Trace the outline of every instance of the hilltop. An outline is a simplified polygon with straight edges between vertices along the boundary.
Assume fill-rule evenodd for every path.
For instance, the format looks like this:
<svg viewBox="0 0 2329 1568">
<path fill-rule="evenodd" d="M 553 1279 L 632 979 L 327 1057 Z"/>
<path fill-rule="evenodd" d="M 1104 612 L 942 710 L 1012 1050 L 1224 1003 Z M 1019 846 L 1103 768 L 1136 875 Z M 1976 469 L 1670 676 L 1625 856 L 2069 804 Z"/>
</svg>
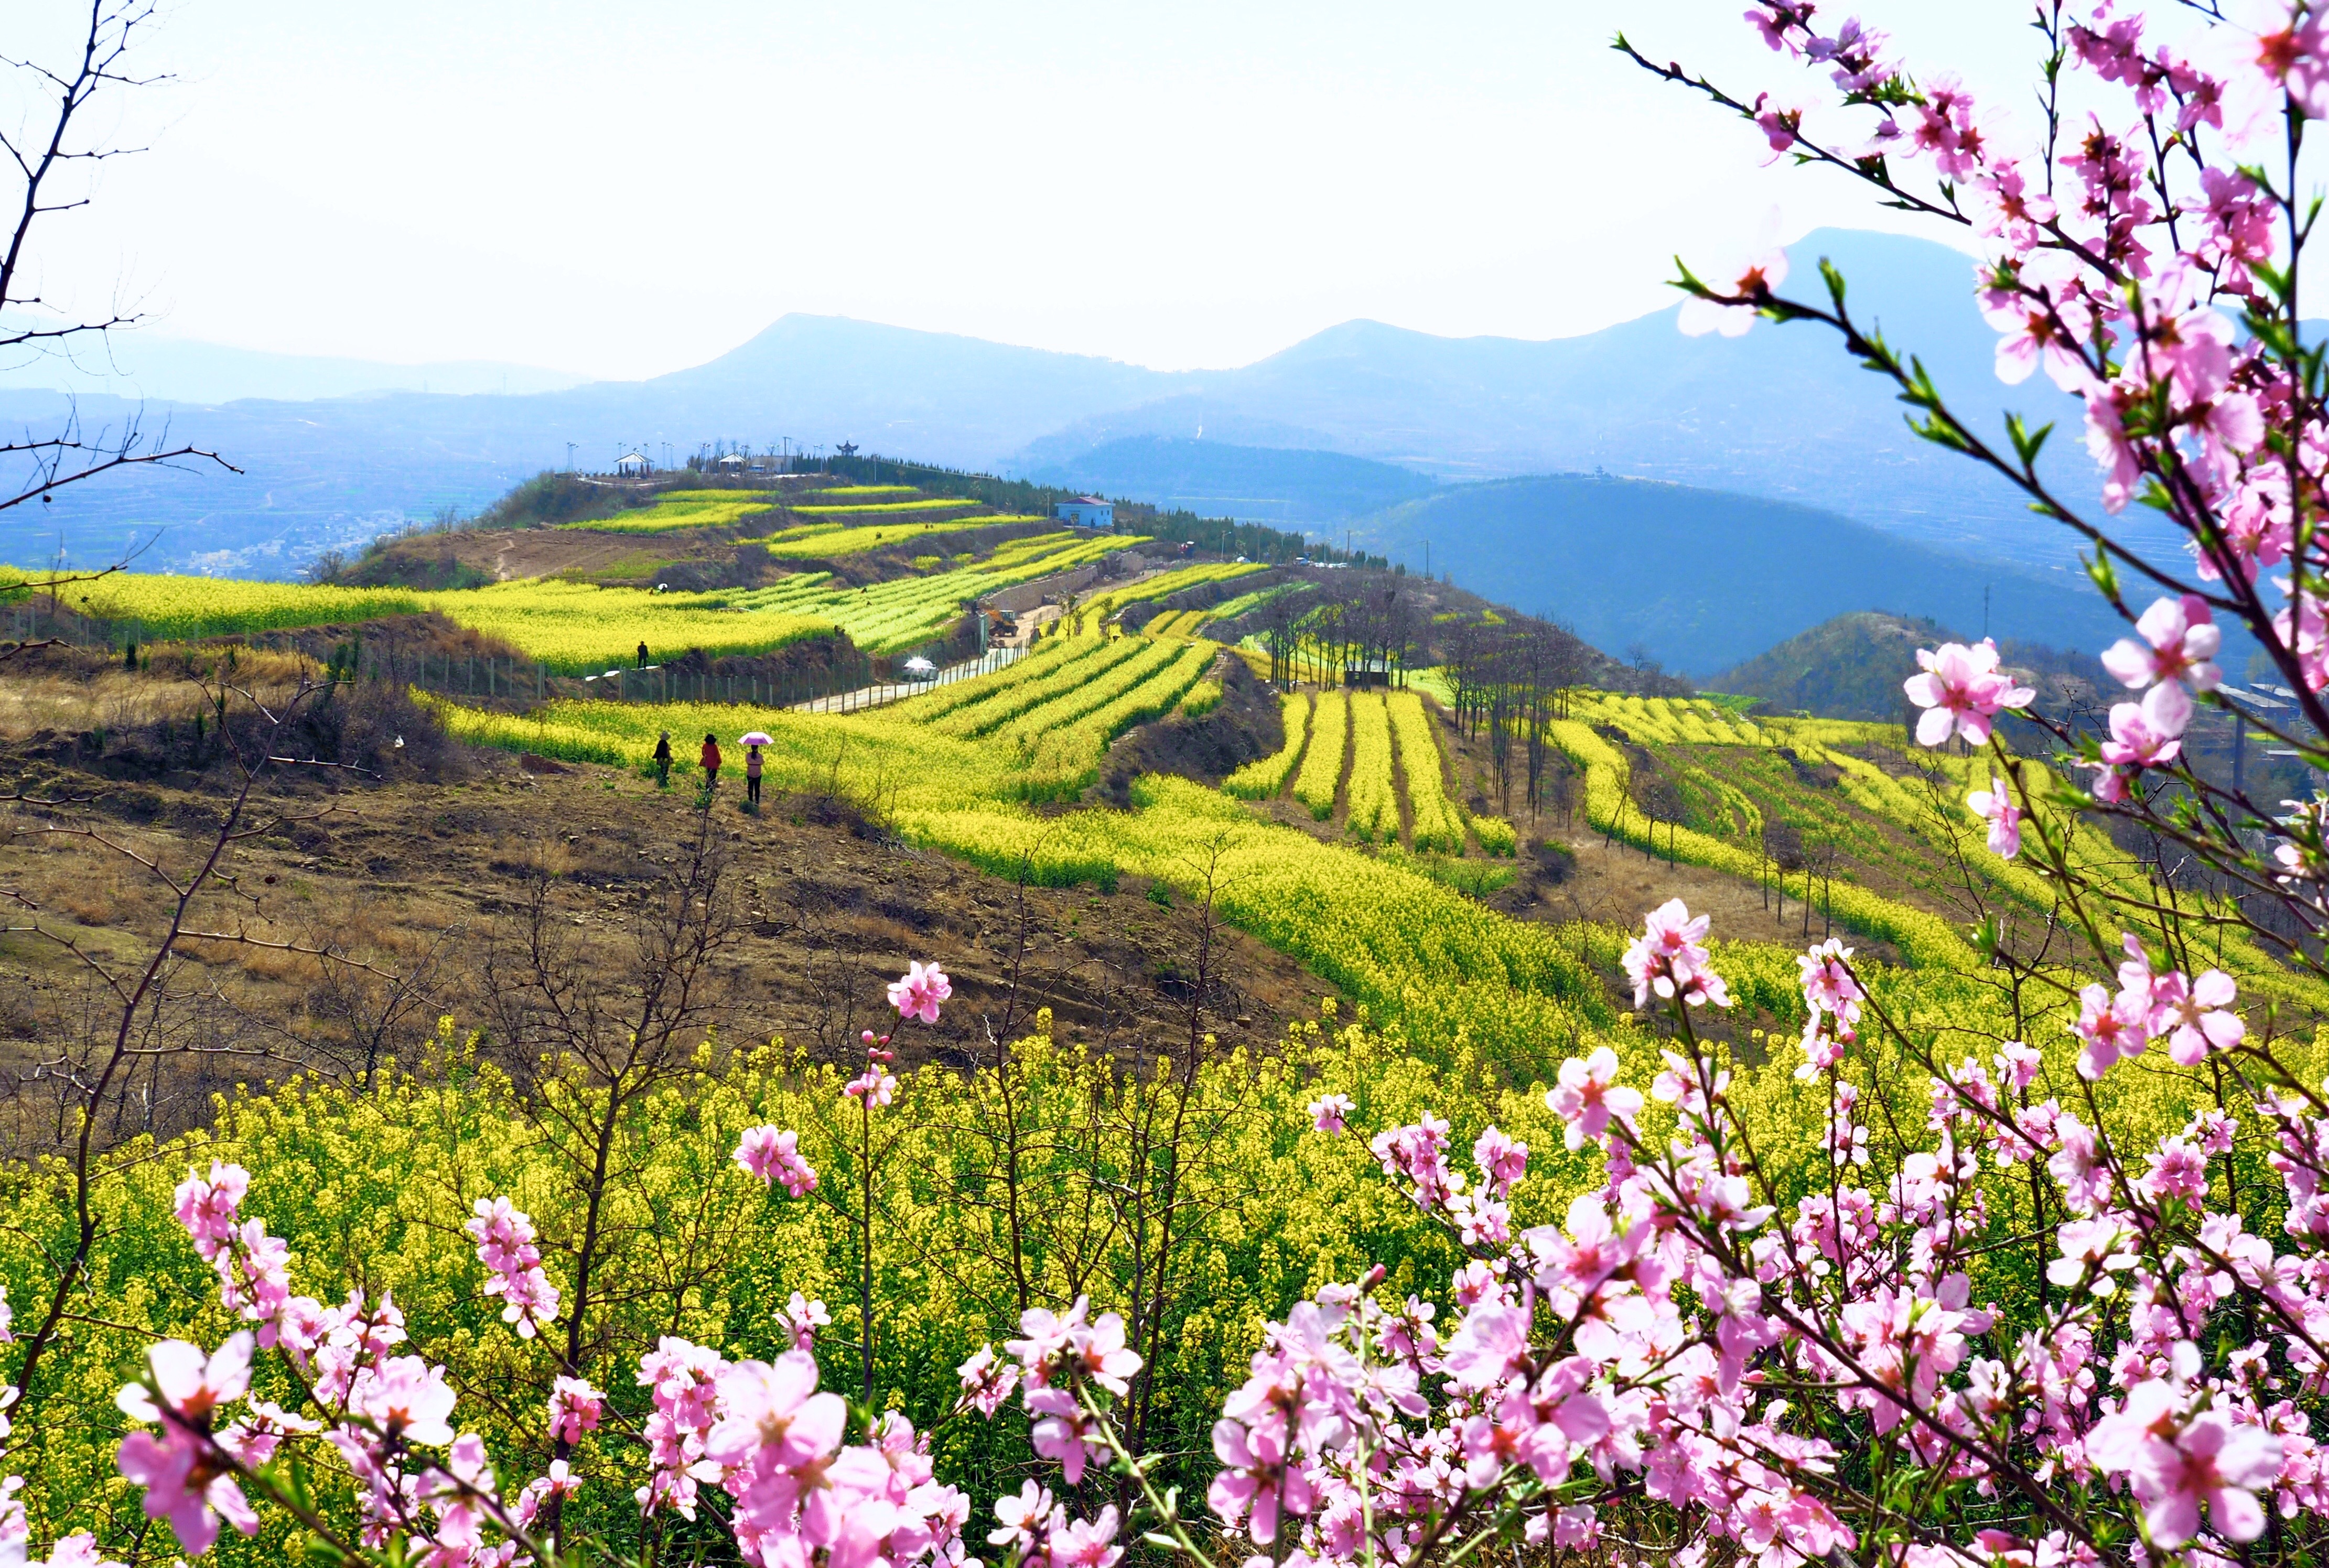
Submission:
<svg viewBox="0 0 2329 1568">
<path fill-rule="evenodd" d="M 1818 717 L 1900 723 L 1907 702 L 1901 684 L 1918 671 L 1915 650 L 1962 639 L 1934 620 L 1863 610 L 1834 617 L 1732 668 L 1709 676 L 1708 690 L 1754 697 L 1775 712 L 1807 712 Z"/>
<path fill-rule="evenodd" d="M 2004 634 L 2101 645 L 2118 634 L 2117 621 L 2082 579 L 1978 564 L 1812 506 L 1650 481 L 1570 474 L 1451 486 L 1397 505 L 1353 525 L 1364 547 L 1414 566 L 1429 556 L 1431 569 L 1473 584 L 1494 584 L 1497 597 L 1564 623 L 1596 646 L 1622 651 L 1640 644 L 1659 661 L 1698 676 L 1728 668 L 1835 615 L 1880 606 L 1893 613 L 1978 624 L 1987 596 L 1991 624 Z"/>
</svg>

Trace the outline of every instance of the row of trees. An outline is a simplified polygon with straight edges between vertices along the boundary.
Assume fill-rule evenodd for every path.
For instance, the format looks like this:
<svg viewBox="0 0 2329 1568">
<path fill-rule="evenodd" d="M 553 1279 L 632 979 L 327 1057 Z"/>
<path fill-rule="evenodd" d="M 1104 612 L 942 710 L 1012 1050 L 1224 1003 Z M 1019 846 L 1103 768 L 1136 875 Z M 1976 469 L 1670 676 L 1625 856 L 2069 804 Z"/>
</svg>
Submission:
<svg viewBox="0 0 2329 1568">
<path fill-rule="evenodd" d="M 1568 717 L 1570 690 L 1586 681 L 1600 661 L 1590 647 L 1561 626 L 1529 616 L 1490 621 L 1485 616 L 1452 623 L 1440 641 L 1441 667 L 1457 728 L 1476 738 L 1484 735 L 1503 811 L 1510 814 L 1516 751 L 1523 801 L 1532 816 L 1545 810 L 1544 787 L 1552 753 L 1545 728 L 1553 719 Z"/>
<path fill-rule="evenodd" d="M 1456 728 L 1469 737 L 1485 740 L 1501 809 L 1509 815 L 1515 784 L 1531 813 L 1544 812 L 1547 780 L 1556 763 L 1546 724 L 1569 715 L 1569 692 L 1584 684 L 1608 684 L 1628 674 L 1563 626 L 1533 616 L 1464 613 L 1448 619 L 1429 615 L 1430 604 L 1402 573 L 1324 577 L 1314 592 L 1281 596 L 1257 613 L 1259 633 L 1271 659 L 1271 681 L 1282 686 L 1306 681 L 1327 686 L 1343 683 L 1355 671 L 1380 672 L 1388 684 L 1403 685 L 1411 671 L 1436 664 L 1445 684 Z M 1631 672 L 1641 688 L 1656 693 L 1681 684 L 1646 664 Z"/>
<path fill-rule="evenodd" d="M 1324 686 L 1340 684 L 1351 671 L 1381 671 L 1391 683 L 1403 684 L 1408 671 L 1428 662 L 1424 606 L 1402 577 L 1384 571 L 1345 577 L 1337 574 L 1322 581 L 1315 593 L 1282 595 L 1261 608 L 1259 631 L 1271 660 L 1271 681 L 1281 687 L 1306 681 Z"/>
</svg>

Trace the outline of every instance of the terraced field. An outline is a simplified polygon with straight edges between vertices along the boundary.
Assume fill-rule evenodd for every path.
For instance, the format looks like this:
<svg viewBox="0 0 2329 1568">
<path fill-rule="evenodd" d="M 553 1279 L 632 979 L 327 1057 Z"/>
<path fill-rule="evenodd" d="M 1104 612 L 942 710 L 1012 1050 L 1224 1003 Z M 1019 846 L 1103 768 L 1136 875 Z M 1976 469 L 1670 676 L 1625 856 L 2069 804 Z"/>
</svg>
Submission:
<svg viewBox="0 0 2329 1568">
<path fill-rule="evenodd" d="M 118 573 L 96 581 L 69 586 L 61 593 L 65 607 L 74 612 L 133 625 L 146 640 L 175 640 L 353 622 L 426 610 L 429 595 L 405 588 L 353 588 L 152 574 Z M 0 596 L 32 578 L 17 568 L 0 566 Z M 21 595 L 18 601 L 46 604 L 50 596 Z"/>
<path fill-rule="evenodd" d="M 910 500 L 838 503 L 803 503 L 789 509 L 798 515 L 823 518 L 853 519 L 864 516 L 980 508 L 980 502 L 957 498 L 925 497 Z"/>
<path fill-rule="evenodd" d="M 1297 694 L 1282 698 L 1286 742 L 1278 753 L 1248 765 L 1225 779 L 1222 790 L 1237 799 L 1261 801 L 1288 793 L 1320 822 L 1334 821 L 1342 787 L 1344 831 L 1353 840 L 1390 847 L 1403 844 L 1419 856 L 1462 857 L 1474 841 L 1490 856 L 1511 856 L 1516 850 L 1517 833 L 1502 819 L 1469 816 L 1447 795 L 1444 756 L 1422 697 L 1411 691 L 1332 690 L 1311 697 Z"/>
<path fill-rule="evenodd" d="M 1222 902 L 1226 914 L 1399 1019 L 1419 1041 L 1527 1038 L 1508 1031 L 1608 1029 L 1598 985 L 1578 977 L 1576 949 L 1495 916 L 1450 889 L 1492 887 L 1479 873 L 1518 847 L 1512 824 L 1465 813 L 1450 784 L 1438 720 L 1415 690 L 1284 696 L 1285 744 L 1210 792 L 1174 780 L 1140 782 L 1134 812 L 1034 810 L 1078 796 L 1094 782 L 1109 743 L 1142 721 L 1220 699 L 1204 611 L 1159 616 L 1144 637 L 1060 632 L 1006 669 L 861 715 L 799 714 L 744 706 L 552 701 L 522 716 L 438 704 L 455 733 L 512 749 L 636 768 L 660 731 L 774 734 L 769 775 L 778 790 L 843 784 L 918 843 L 1051 882 L 1108 881 L 1132 873 L 1186 887 L 1193 859 L 1224 852 L 1249 880 Z M 1741 879 L 1767 878 L 1796 902 L 1817 896 L 1845 928 L 1883 939 L 1909 963 L 1957 975 L 1973 961 L 1944 906 L 1947 877 L 1973 876 L 1985 896 L 2032 912 L 2051 907 L 2051 889 L 2023 869 L 1965 851 L 1979 830 L 1962 809 L 1968 764 L 1905 750 L 1897 728 L 1836 722 L 1740 718 L 1718 704 L 1581 693 L 1548 736 L 1581 772 L 1586 818 L 1597 832 Z M 860 587 L 810 571 L 760 589 L 660 595 L 539 580 L 441 595 L 125 576 L 91 586 L 90 612 L 142 624 L 146 636 L 223 634 L 436 610 L 566 671 L 620 662 L 644 636 L 655 649 L 759 650 L 839 625 L 873 650 L 916 646 L 951 626 L 975 596 L 1088 562 L 1136 541 L 1061 531 L 1011 541 L 976 562 Z M 1088 625 L 1126 605 L 1255 569 L 1207 564 L 1098 594 L 1082 606 Z M 1775 865 L 1767 836 L 1781 828 L 1815 852 L 1833 849 L 1872 885 Z M 1775 1014 L 1792 1005 L 1792 971 L 1742 960 L 1733 988 Z M 1248 802 L 1292 801 L 1328 825 L 1322 832 L 1278 825 Z M 1658 774 L 1681 820 L 1654 819 L 1641 804 L 1645 773 Z M 2221 961 L 2264 991 L 2277 982 L 2229 943 Z M 2124 859 L 2099 839 L 2080 840 L 2090 864 L 2109 876 Z M 910 521 L 815 529 L 818 534 L 924 526 Z"/>
<path fill-rule="evenodd" d="M 580 521 L 558 525 L 562 528 L 592 531 L 647 534 L 733 525 L 748 518 L 768 515 L 781 501 L 777 492 L 718 490 L 676 490 L 661 493 L 654 505 L 609 519 Z"/>
<path fill-rule="evenodd" d="M 860 646 L 879 653 L 917 647 L 946 633 L 976 600 L 1000 589 L 1080 566 L 1145 541 L 1137 537 L 1107 536 L 1093 538 L 1061 532 L 1014 540 L 991 552 L 983 562 L 925 577 L 900 577 L 857 589 L 840 585 L 825 573 L 804 573 L 763 588 L 728 593 L 720 596 L 733 608 L 755 612 L 771 611 L 818 617 L 845 629 Z"/>
<path fill-rule="evenodd" d="M 118 634 L 146 641 L 246 634 L 437 611 L 467 628 L 504 640 L 555 673 L 588 673 L 631 660 L 640 642 L 659 660 L 693 648 L 714 656 L 758 655 L 839 626 L 869 653 L 886 653 L 923 646 L 951 632 L 972 603 L 994 591 L 1080 566 L 1146 541 L 1139 536 L 1088 536 L 1062 530 L 1012 540 L 966 565 L 854 588 L 819 570 L 797 573 L 763 588 L 671 593 L 531 578 L 461 590 L 363 589 L 125 573 L 69 589 L 68 608 L 118 625 Z M 832 529 L 802 535 L 805 556 L 831 557 L 953 526 L 900 524 L 868 530 Z M 0 574 L 0 614 L 5 614 L 5 584 L 25 578 Z"/>
<path fill-rule="evenodd" d="M 806 520 L 806 526 L 786 527 L 771 536 L 774 554 L 796 557 L 828 557 L 853 553 L 911 536 L 909 530 L 937 531 L 941 525 L 958 529 L 988 521 L 989 509 L 975 500 L 925 495 L 907 485 L 833 486 L 804 491 L 712 489 L 664 491 L 652 505 L 608 519 L 587 519 L 558 525 L 568 530 L 647 535 L 732 526 L 752 520 L 781 516 Z M 993 524 L 1042 521 L 1037 517 L 993 515 Z M 813 549 L 802 541 L 821 535 L 825 543 Z"/>
<path fill-rule="evenodd" d="M 550 702 L 523 717 L 481 713 L 444 702 L 438 706 L 446 721 L 467 738 L 572 760 L 636 765 L 646 762 L 661 728 L 682 734 L 763 728 L 778 737 L 777 754 L 805 769 L 829 764 L 852 738 L 883 738 L 910 762 L 910 776 L 888 777 L 884 789 L 903 798 L 1047 800 L 1073 796 L 1090 784 L 1108 743 L 1135 725 L 1164 714 L 1197 688 L 1218 653 L 1211 645 L 1089 636 L 1061 639 L 996 673 L 957 683 L 869 714 L 845 717 L 778 712 L 742 705 Z"/>
<path fill-rule="evenodd" d="M 1138 582 L 1092 595 L 1076 606 L 1076 618 L 1085 626 L 1097 627 L 1129 605 L 1164 598 L 1192 587 L 1247 576 L 1268 569 L 1264 564 L 1230 563 L 1203 563 L 1161 573 Z"/>
<path fill-rule="evenodd" d="M 1282 793 L 1310 740 L 1313 699 L 1299 692 L 1283 695 L 1280 699 L 1285 740 L 1278 752 L 1244 765 L 1224 780 L 1223 790 L 1237 798 L 1250 800 L 1272 799 Z"/>
<path fill-rule="evenodd" d="M 787 531 L 766 541 L 769 553 L 781 559 L 822 560 L 859 554 L 871 549 L 906 543 L 925 536 L 959 532 L 966 527 L 995 527 L 1043 521 L 1034 515 L 985 515 L 933 521 L 902 520 L 860 525 L 814 526 Z"/>
</svg>

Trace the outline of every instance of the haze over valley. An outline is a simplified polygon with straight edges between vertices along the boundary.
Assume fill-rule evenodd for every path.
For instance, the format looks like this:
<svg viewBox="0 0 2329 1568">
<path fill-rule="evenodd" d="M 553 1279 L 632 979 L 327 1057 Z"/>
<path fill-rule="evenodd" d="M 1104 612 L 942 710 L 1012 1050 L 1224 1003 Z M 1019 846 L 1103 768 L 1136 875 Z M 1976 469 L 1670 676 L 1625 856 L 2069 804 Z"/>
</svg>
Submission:
<svg viewBox="0 0 2329 1568">
<path fill-rule="evenodd" d="M 1237 370 L 1172 371 L 837 318 L 788 315 L 712 361 L 644 381 L 567 384 L 559 373 L 487 364 L 398 367 L 215 350 L 121 333 L 102 377 L 36 357 L 0 379 L 0 417 L 27 427 L 57 418 L 71 390 L 83 424 L 105 428 L 132 418 L 225 455 L 243 474 L 145 472 L 59 494 L 37 523 L 0 533 L 8 560 L 93 559 L 159 532 L 141 560 L 150 568 L 289 578 L 318 557 L 445 513 L 469 515 L 541 469 L 605 467 L 634 447 L 659 465 L 716 441 L 759 450 L 829 449 L 845 441 L 874 452 L 1366 541 L 1420 570 L 1425 539 L 1439 534 L 1436 568 L 1466 572 L 1491 552 L 1523 564 L 1513 587 L 1532 609 L 1606 628 L 1684 669 L 1715 670 L 1824 617 L 1813 608 L 1894 607 L 1967 623 L 1987 582 L 1997 629 L 2016 635 L 2091 622 L 2069 536 L 2030 514 L 2000 481 L 1912 436 L 1882 387 L 1811 326 L 1699 339 L 1678 333 L 1672 308 L 1575 339 L 1450 339 L 1354 320 Z M 1853 281 L 1855 308 L 1918 353 L 1975 418 L 1995 424 L 2009 407 L 2048 419 L 2077 412 L 2042 380 L 2011 390 L 1997 383 L 1961 253 L 1897 236 L 1825 230 L 1791 248 L 1799 273 L 1828 257 Z M 1597 516 L 1594 499 L 1631 493 L 1565 484 L 1496 488 L 1467 500 L 1464 486 L 1566 473 L 1680 484 L 1673 543 L 1697 540 L 1775 581 L 1801 553 L 1810 511 L 1852 558 L 1889 563 L 1872 577 L 1838 576 L 1810 601 L 1721 599 L 1714 582 L 1667 584 L 1649 605 L 1625 611 L 1565 564 L 1596 528 L 1622 528 L 1622 507 Z M 2049 472 L 2078 455 L 2058 440 Z"/>
</svg>

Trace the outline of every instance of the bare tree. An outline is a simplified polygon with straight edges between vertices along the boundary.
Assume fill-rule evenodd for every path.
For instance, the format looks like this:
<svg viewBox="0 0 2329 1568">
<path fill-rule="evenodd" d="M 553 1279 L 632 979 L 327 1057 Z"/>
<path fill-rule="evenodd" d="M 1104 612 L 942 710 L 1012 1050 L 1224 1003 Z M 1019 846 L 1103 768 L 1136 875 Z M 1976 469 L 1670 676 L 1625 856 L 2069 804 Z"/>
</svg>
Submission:
<svg viewBox="0 0 2329 1568">
<path fill-rule="evenodd" d="M 570 917 L 547 876 L 537 877 L 524 908 L 486 943 L 474 990 L 483 1000 L 492 1035 L 513 1071 L 524 1073 L 522 1105 L 563 1171 L 577 1218 L 573 1234 L 550 1238 L 570 1260 L 572 1288 L 559 1357 L 564 1373 L 587 1375 L 618 1349 L 610 1309 L 630 1300 L 690 1289 L 693 1277 L 677 1282 L 641 1263 L 642 1228 L 653 1228 L 652 1206 L 635 1203 L 642 1103 L 656 1092 L 699 1077 L 711 1058 L 701 1049 L 728 1000 L 728 978 L 715 963 L 737 928 L 731 868 L 707 816 L 702 816 L 631 922 L 627 953 L 618 959 L 581 951 L 568 934 Z M 571 1445 L 561 1437 L 555 1457 L 565 1458 Z"/>
<path fill-rule="evenodd" d="M 144 150 L 83 135 L 101 98 L 169 80 L 132 71 L 128 58 L 157 15 L 155 0 L 91 0 L 77 57 L 52 65 L 27 58 L 0 55 L 0 63 L 29 82 L 42 110 L 14 129 L 0 127 L 0 144 L 20 185 L 5 252 L 0 254 L 0 352 L 25 359 L 52 355 L 73 361 L 82 352 L 109 355 L 111 331 L 137 324 L 138 313 L 116 309 L 97 318 L 61 315 L 30 280 L 29 261 L 36 226 L 50 215 L 87 206 L 92 199 L 86 173 L 105 162 Z M 172 439 L 167 426 L 149 435 L 137 413 L 118 425 L 90 429 L 75 405 L 53 431 L 0 440 L 0 457 L 14 457 L 24 465 L 14 493 L 0 487 L 0 511 L 51 496 L 61 488 L 125 467 L 205 461 L 238 473 L 214 452 Z"/>
<path fill-rule="evenodd" d="M 206 697 L 222 717 L 218 744 L 231 775 L 214 831 L 197 838 L 182 859 L 82 815 L 52 814 L 87 801 L 12 796 L 31 816 L 0 823 L 0 846 L 29 849 L 44 843 L 81 842 L 120 861 L 156 898 L 160 927 L 151 944 L 127 956 L 53 915 L 23 884 L 0 879 L 0 906 L 13 916 L 0 930 L 47 945 L 90 979 L 95 1000 L 80 1038 L 33 1064 L 13 1088 L 41 1085 L 53 1092 L 65 1194 L 72 1214 L 64 1251 L 49 1253 L 48 1292 L 17 1374 L 19 1421 L 48 1390 L 35 1376 L 85 1288 L 95 1246 L 108 1222 L 98 1204 L 98 1189 L 114 1169 L 100 1122 L 112 1102 L 116 1133 L 127 1130 L 126 1103 L 142 1067 L 157 1075 L 161 1057 L 204 1055 L 271 1056 L 226 1033 L 184 1028 L 185 1015 L 223 1000 L 202 955 L 240 947 L 322 957 L 325 948 L 269 935 L 259 891 L 242 886 L 232 864 L 237 847 L 328 811 L 295 812 L 269 802 L 272 784 L 286 770 L 334 769 L 345 765 L 283 756 L 284 737 L 327 688 L 303 678 L 286 700 L 263 701 L 250 691 L 222 681 L 206 687 Z M 361 962 L 335 953 L 344 966 Z"/>
</svg>

